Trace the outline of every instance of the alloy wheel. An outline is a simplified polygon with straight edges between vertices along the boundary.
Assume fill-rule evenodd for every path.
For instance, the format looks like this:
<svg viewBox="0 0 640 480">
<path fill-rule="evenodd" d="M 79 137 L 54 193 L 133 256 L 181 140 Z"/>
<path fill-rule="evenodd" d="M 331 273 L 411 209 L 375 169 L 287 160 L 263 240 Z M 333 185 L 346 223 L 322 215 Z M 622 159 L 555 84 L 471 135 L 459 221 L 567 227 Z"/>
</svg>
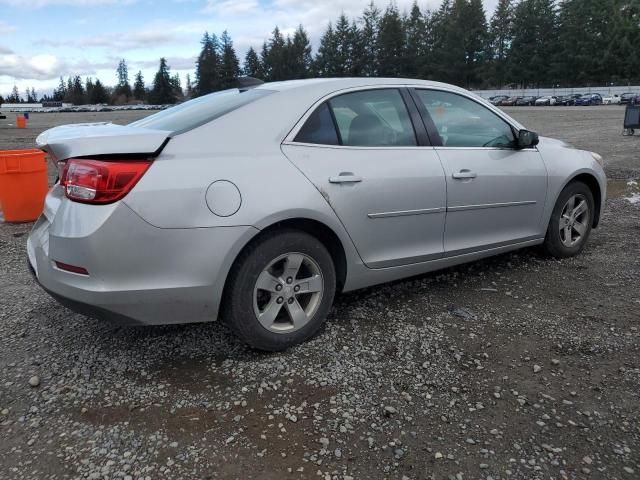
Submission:
<svg viewBox="0 0 640 480">
<path fill-rule="evenodd" d="M 253 305 L 255 316 L 264 328 L 275 333 L 289 333 L 305 326 L 313 317 L 321 304 L 324 288 L 324 281 L 319 264 L 309 256 L 302 253 L 293 252 L 284 254 L 271 261 L 258 277 L 254 287 L 253 298 Z"/>
<path fill-rule="evenodd" d="M 586 197 L 581 194 L 575 194 L 569 198 L 562 210 L 559 223 L 560 241 L 567 247 L 573 247 L 577 245 L 583 240 L 584 236 L 588 229 L 588 222 L 590 221 L 589 206 Z"/>
</svg>

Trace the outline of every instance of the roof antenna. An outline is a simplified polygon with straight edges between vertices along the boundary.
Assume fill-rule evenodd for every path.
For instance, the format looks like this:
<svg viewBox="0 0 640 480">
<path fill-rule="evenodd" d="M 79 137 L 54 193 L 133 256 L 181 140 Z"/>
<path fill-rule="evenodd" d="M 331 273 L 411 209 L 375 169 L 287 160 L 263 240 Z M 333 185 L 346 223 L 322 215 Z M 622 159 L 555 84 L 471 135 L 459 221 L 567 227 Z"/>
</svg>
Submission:
<svg viewBox="0 0 640 480">
<path fill-rule="evenodd" d="M 260 85 L 264 84 L 264 81 L 260 79 L 248 76 L 242 76 L 237 78 L 239 92 L 243 92 L 256 87 Z"/>
</svg>

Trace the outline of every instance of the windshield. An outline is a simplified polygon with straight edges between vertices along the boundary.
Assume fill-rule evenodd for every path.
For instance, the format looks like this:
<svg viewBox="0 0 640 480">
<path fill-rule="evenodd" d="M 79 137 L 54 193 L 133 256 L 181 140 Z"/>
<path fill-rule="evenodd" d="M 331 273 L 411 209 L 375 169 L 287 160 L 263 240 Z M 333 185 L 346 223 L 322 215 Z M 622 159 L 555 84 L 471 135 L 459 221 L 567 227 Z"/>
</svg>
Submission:
<svg viewBox="0 0 640 480">
<path fill-rule="evenodd" d="M 213 93 L 188 101 L 132 123 L 128 126 L 170 131 L 175 134 L 182 133 L 207 123 L 228 113 L 274 92 L 273 90 L 259 89 L 241 91 L 236 88 Z"/>
</svg>

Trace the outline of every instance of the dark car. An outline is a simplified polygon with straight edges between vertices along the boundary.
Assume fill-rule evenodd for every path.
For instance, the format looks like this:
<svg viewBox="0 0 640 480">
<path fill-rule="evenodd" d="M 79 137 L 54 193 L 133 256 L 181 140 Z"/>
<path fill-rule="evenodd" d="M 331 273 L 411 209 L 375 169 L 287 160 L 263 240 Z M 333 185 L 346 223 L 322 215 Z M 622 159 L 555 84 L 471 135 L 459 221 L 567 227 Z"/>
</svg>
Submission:
<svg viewBox="0 0 640 480">
<path fill-rule="evenodd" d="M 556 105 L 561 106 L 570 106 L 575 105 L 575 101 L 577 97 L 578 98 L 582 96 L 582 94 L 568 94 L 570 95 L 565 95 L 558 98 Z"/>
<path fill-rule="evenodd" d="M 601 95 L 596 93 L 592 93 L 588 94 L 584 94 L 575 100 L 575 105 L 580 106 L 600 105 L 603 103 Z"/>
<path fill-rule="evenodd" d="M 632 103 L 632 100 L 639 94 L 629 92 L 621 94 L 621 98 L 620 103 L 623 104 L 628 104 Z"/>
<path fill-rule="evenodd" d="M 517 106 L 531 106 L 535 105 L 536 97 L 532 96 L 525 96 L 527 97 L 522 97 L 517 100 L 516 103 Z"/>
<path fill-rule="evenodd" d="M 505 95 L 498 95 L 489 98 L 490 103 L 491 103 L 496 106 L 500 106 L 505 99 L 506 101 L 509 97 Z"/>
<path fill-rule="evenodd" d="M 511 96 L 513 97 L 509 97 L 501 102 L 501 106 L 512 106 L 516 105 L 516 102 L 523 97 Z"/>
</svg>

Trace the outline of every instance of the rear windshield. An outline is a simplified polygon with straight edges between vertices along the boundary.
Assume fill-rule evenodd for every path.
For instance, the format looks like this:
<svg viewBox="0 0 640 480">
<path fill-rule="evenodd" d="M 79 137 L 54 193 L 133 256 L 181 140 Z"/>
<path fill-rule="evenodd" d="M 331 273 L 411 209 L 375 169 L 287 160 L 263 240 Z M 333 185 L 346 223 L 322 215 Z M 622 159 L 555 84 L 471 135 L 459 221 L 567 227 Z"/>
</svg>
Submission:
<svg viewBox="0 0 640 480">
<path fill-rule="evenodd" d="M 231 89 L 209 94 L 186 102 L 167 109 L 132 123 L 129 126 L 170 131 L 175 134 L 182 133 L 209 122 L 243 106 L 274 92 L 273 90 L 259 89 L 254 89 L 243 91 L 236 89 Z"/>
</svg>

